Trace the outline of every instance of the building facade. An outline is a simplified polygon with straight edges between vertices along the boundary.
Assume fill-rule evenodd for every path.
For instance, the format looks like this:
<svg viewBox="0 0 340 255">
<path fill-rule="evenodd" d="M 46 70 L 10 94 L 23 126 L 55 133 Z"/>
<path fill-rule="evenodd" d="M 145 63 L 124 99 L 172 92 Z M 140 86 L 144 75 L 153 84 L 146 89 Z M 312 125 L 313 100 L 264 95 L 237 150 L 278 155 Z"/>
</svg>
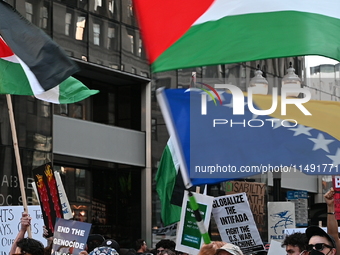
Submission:
<svg viewBox="0 0 340 255">
<path fill-rule="evenodd" d="M 80 102 L 66 105 L 55 105 L 37 100 L 33 97 L 23 96 L 12 96 L 26 193 L 28 204 L 37 204 L 37 199 L 30 184 L 34 181 L 31 169 L 52 161 L 54 170 L 60 173 L 73 213 L 74 219 L 92 223 L 92 233 L 115 239 L 124 247 L 133 247 L 134 241 L 141 237 L 151 242 L 151 174 L 150 161 L 151 157 L 150 134 L 150 96 L 151 92 L 150 72 L 133 11 L 132 1 L 127 0 L 13 0 L 7 2 L 17 9 L 24 17 L 50 35 L 80 67 L 80 71 L 73 76 L 90 88 L 100 90 L 98 94 Z M 0 97 L 1 111 L 1 147 L 3 151 L 0 169 L 1 181 L 0 206 L 17 205 L 22 204 L 11 136 L 11 132 L 5 96 Z"/>
</svg>

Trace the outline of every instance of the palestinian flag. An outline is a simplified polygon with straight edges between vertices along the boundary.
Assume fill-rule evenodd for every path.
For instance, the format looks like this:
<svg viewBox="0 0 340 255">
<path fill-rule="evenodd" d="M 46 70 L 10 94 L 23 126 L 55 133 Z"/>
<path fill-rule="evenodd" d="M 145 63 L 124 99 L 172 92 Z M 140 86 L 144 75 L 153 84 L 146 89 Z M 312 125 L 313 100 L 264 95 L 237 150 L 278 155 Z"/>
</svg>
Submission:
<svg viewBox="0 0 340 255">
<path fill-rule="evenodd" d="M 91 95 L 98 93 L 98 91 L 89 90 L 85 85 L 70 76 L 79 71 L 77 66 L 66 54 L 62 48 L 58 45 L 43 31 L 28 21 L 10 5 L 0 0 L 0 38 L 0 94 L 33 95 L 45 101 L 56 103 L 73 103 L 84 99 Z"/>
<path fill-rule="evenodd" d="M 164 226 L 167 226 L 180 221 L 182 203 L 183 201 L 185 187 L 181 172 L 179 166 L 179 162 L 174 149 L 172 138 L 170 137 L 165 148 L 163 152 L 155 179 L 156 183 L 156 190 L 158 194 L 161 201 L 161 216 Z M 192 187 L 187 190 L 195 191 L 196 187 Z M 203 191 L 204 186 L 199 188 Z"/>
<path fill-rule="evenodd" d="M 26 64 L 17 56 L 16 56 L 0 36 L 0 93 L 3 94 L 26 95 L 33 95 L 38 98 L 45 101 L 57 104 L 65 104 L 77 102 L 97 93 L 97 90 L 90 90 L 82 83 L 73 77 L 69 77 L 58 85 L 47 91 L 41 90 L 42 87 L 34 74 Z"/>
<path fill-rule="evenodd" d="M 179 171 L 179 162 L 174 151 L 173 145 L 170 138 L 163 152 L 161 159 L 155 179 L 156 183 L 156 190 L 159 196 L 161 203 L 161 216 L 164 226 L 172 224 L 180 220 L 181 210 L 181 205 L 183 197 L 184 191 L 184 183 L 182 191 L 183 193 L 176 197 L 180 199 L 180 205 L 175 205 L 171 203 L 173 192 L 175 187 L 177 176 L 181 175 Z"/>
<path fill-rule="evenodd" d="M 157 72 L 182 68 L 242 62 L 271 58 L 308 55 L 319 55 L 340 60 L 340 0 L 313 1 L 303 0 L 287 0 L 283 1 L 263 0 L 252 1 L 248 0 L 202 0 L 198 1 L 190 0 L 182 1 L 164 0 L 161 5 L 158 0 L 134 0 L 136 12 L 148 56 L 153 72 Z"/>
</svg>

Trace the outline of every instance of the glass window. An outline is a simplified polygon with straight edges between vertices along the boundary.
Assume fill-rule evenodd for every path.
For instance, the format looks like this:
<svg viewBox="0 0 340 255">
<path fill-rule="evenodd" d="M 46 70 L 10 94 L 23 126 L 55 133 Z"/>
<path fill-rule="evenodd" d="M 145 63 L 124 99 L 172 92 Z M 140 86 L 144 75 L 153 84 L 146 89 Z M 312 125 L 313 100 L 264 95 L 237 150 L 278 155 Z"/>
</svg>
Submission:
<svg viewBox="0 0 340 255">
<path fill-rule="evenodd" d="M 108 4 L 108 8 L 111 14 L 113 14 L 115 10 L 114 8 L 115 2 L 114 0 L 109 0 Z"/>
<path fill-rule="evenodd" d="M 26 18 L 28 21 L 32 22 L 33 20 L 33 8 L 32 3 L 26 2 L 25 2 Z"/>
<path fill-rule="evenodd" d="M 132 35 L 128 35 L 129 39 L 130 39 L 130 43 L 131 47 L 130 46 L 131 53 L 134 53 L 134 36 Z"/>
<path fill-rule="evenodd" d="M 48 11 L 46 7 L 41 7 L 40 10 L 40 22 L 39 26 L 44 29 L 48 28 L 47 27 L 48 21 Z"/>
<path fill-rule="evenodd" d="M 96 12 L 98 7 L 102 7 L 102 0 L 95 0 L 94 3 L 94 9 Z"/>
<path fill-rule="evenodd" d="M 129 0 L 128 3 L 127 7 L 127 11 L 128 17 L 133 17 L 133 5 L 132 0 Z"/>
<path fill-rule="evenodd" d="M 114 49 L 114 45 L 115 33 L 115 29 L 114 27 L 110 27 L 108 28 L 107 43 L 107 49 Z"/>
<path fill-rule="evenodd" d="M 93 37 L 94 43 L 94 45 L 98 45 L 99 47 L 100 43 L 100 25 L 98 24 L 93 24 L 93 33 L 94 39 Z"/>
<path fill-rule="evenodd" d="M 66 13 L 65 16 L 65 35 L 69 36 L 70 34 L 71 22 L 72 18 L 72 14 L 70 13 Z"/>
<path fill-rule="evenodd" d="M 86 23 L 86 17 L 82 16 L 78 16 L 77 21 L 76 28 L 76 32 L 75 39 L 78 40 L 83 40 L 84 36 L 84 31 Z"/>
</svg>

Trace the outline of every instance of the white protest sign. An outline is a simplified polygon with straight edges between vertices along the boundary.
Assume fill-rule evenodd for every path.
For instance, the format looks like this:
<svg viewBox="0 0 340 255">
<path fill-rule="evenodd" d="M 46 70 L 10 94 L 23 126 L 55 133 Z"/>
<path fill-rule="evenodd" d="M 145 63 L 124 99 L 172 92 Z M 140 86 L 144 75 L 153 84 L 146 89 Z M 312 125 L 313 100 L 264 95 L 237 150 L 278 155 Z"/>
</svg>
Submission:
<svg viewBox="0 0 340 255">
<path fill-rule="evenodd" d="M 281 244 L 283 243 L 273 240 L 271 240 L 270 245 L 268 252 L 268 255 L 286 255 L 287 253 L 285 249 L 286 248 L 281 247 Z"/>
<path fill-rule="evenodd" d="M 197 255 L 203 243 L 203 239 L 201 234 L 198 228 L 193 210 L 191 208 L 188 197 L 188 193 L 189 192 L 185 191 L 183 199 L 181 215 L 181 219 L 178 225 L 177 235 L 176 242 L 176 250 L 193 255 Z M 204 195 L 197 193 L 192 192 L 196 201 L 198 205 L 201 216 L 206 230 L 208 230 L 211 215 L 212 205 L 214 197 Z"/>
<path fill-rule="evenodd" d="M 20 224 L 20 220 L 22 216 L 23 211 L 23 206 L 1 206 L 0 209 L 0 255 L 9 255 L 10 250 L 14 240 L 19 232 L 21 226 Z M 47 245 L 47 242 L 45 238 L 43 238 L 43 228 L 44 224 L 40 206 L 38 204 L 33 206 L 28 206 L 28 212 L 31 218 L 32 218 L 31 223 L 31 228 L 32 238 L 41 241 L 45 245 Z"/>
<path fill-rule="evenodd" d="M 284 230 L 288 228 L 294 228 L 296 227 L 295 222 L 295 206 L 293 202 L 268 202 L 268 241 L 272 240 L 281 241 L 284 239 Z"/>
<path fill-rule="evenodd" d="M 240 247 L 244 254 L 256 251 L 264 250 L 263 243 L 260 236 L 253 217 L 247 197 L 246 193 L 241 193 L 223 196 L 215 198 L 213 202 L 213 207 L 212 212 L 219 231 L 221 237 L 224 242 L 232 243 Z"/>
<path fill-rule="evenodd" d="M 54 173 L 56 181 L 60 199 L 61 204 L 63 213 L 63 218 L 67 220 L 73 218 L 72 211 L 66 194 L 59 172 L 55 171 L 54 172 Z"/>
</svg>

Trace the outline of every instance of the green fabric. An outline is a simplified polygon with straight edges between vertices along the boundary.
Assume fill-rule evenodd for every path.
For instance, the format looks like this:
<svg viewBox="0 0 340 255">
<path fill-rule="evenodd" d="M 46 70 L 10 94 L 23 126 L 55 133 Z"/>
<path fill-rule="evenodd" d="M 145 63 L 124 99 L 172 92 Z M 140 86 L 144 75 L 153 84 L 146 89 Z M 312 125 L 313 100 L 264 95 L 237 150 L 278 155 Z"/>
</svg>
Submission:
<svg viewBox="0 0 340 255">
<path fill-rule="evenodd" d="M 156 179 L 156 190 L 159 196 L 161 203 L 161 215 L 163 222 L 164 226 L 172 224 L 180 220 L 181 211 L 181 207 L 171 204 L 171 199 L 175 183 L 176 183 L 176 177 L 179 171 L 175 167 L 171 153 L 171 152 L 167 144 L 162 155 L 161 159 L 156 176 L 155 181 Z"/>
<path fill-rule="evenodd" d="M 158 72 L 183 68 L 242 62 L 271 58 L 308 55 L 320 55 L 339 60 L 340 62 L 340 32 L 340 20 L 338 19 L 318 14 L 290 11 L 277 12 L 246 14 L 226 17 L 216 21 L 211 21 L 197 25 L 192 26 L 181 38 L 160 55 L 152 65 L 152 72 Z"/>
</svg>

